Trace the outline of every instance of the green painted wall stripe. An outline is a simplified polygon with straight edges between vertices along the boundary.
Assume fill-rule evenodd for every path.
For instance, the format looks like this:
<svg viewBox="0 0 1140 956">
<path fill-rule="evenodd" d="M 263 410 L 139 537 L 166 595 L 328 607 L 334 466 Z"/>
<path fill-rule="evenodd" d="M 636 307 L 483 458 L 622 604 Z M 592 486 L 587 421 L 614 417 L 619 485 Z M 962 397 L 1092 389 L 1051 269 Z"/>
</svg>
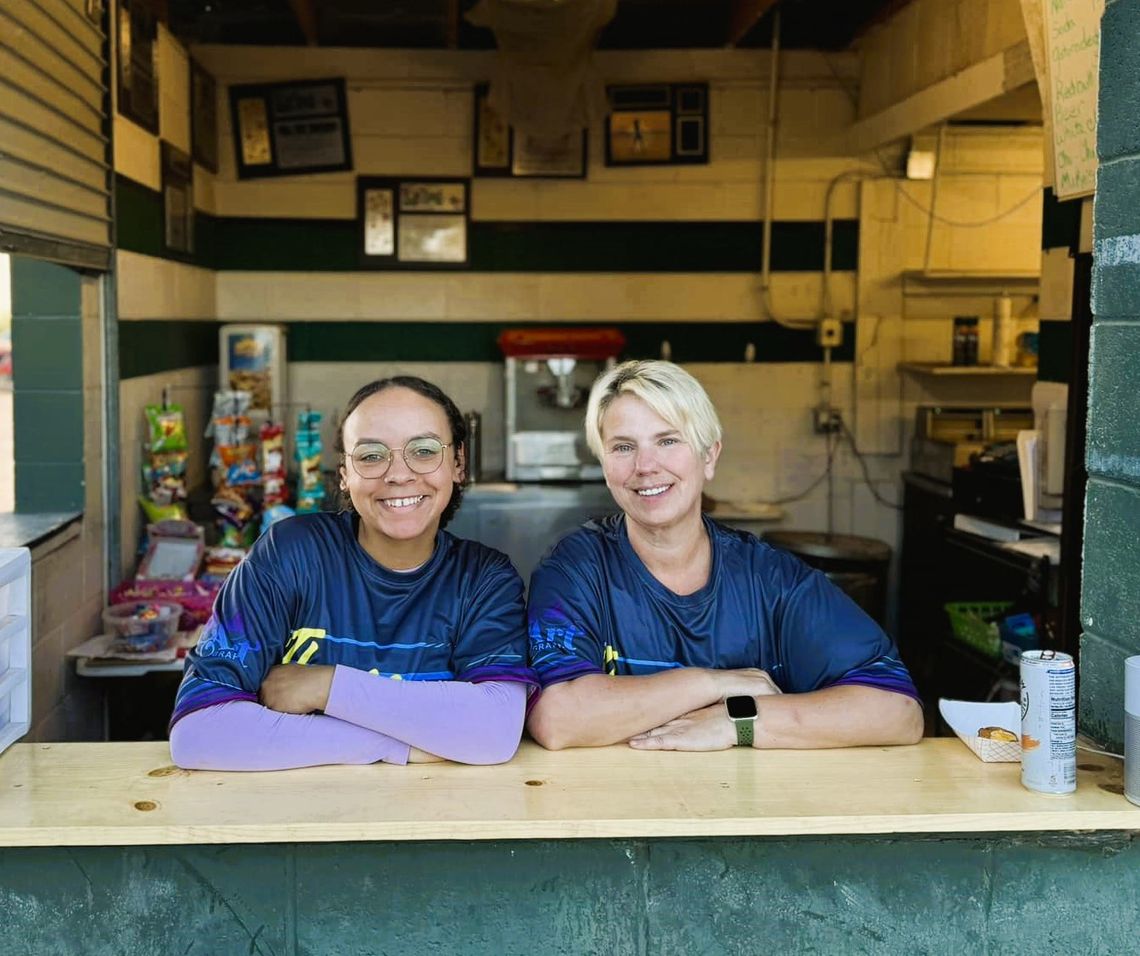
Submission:
<svg viewBox="0 0 1140 956">
<path fill-rule="evenodd" d="M 431 361 L 502 361 L 496 338 L 504 328 L 518 328 L 526 323 L 481 323 L 421 322 L 415 323 L 305 322 L 289 324 L 287 353 L 290 362 Z M 774 323 L 687 322 L 683 323 L 614 323 L 606 327 L 619 327 L 627 339 L 624 358 L 658 357 L 662 340 L 669 340 L 673 359 L 679 362 L 742 362 L 747 343 L 756 345 L 756 362 L 819 362 L 823 356 L 810 331 L 791 330 Z M 854 324 L 845 326 L 844 346 L 832 352 L 836 362 L 853 360 Z"/>
<path fill-rule="evenodd" d="M 194 228 L 195 232 L 195 253 L 189 256 L 169 250 L 164 247 L 162 202 L 160 192 L 116 173 L 115 182 L 117 204 L 115 226 L 117 247 L 129 251 L 184 262 L 206 268 L 214 268 L 217 255 L 217 217 L 195 210 Z"/>
<path fill-rule="evenodd" d="M 521 323 L 444 322 L 289 322 L 287 354 L 289 362 L 498 362 L 503 359 L 496 340 L 503 329 L 520 327 Z M 662 340 L 668 340 L 674 360 L 681 362 L 741 362 L 749 342 L 755 346 L 757 363 L 821 361 L 822 354 L 810 331 L 790 330 L 774 323 L 693 322 L 689 323 L 614 323 L 627 337 L 626 358 L 658 357 Z M 204 321 L 142 320 L 119 323 L 121 379 L 128 379 L 184 367 L 215 364 L 219 361 L 217 338 L 221 322 Z M 843 346 L 833 352 L 833 361 L 853 361 L 855 324 L 845 322 Z"/>
<path fill-rule="evenodd" d="M 759 272 L 762 250 L 762 224 L 758 221 L 667 221 L 470 222 L 471 272 Z M 359 229 L 355 219 L 324 219 L 216 217 L 198 211 L 195 218 L 196 254 L 186 258 L 163 249 L 161 194 L 122 176 L 115 177 L 119 204 L 117 239 L 120 248 L 222 270 L 263 271 L 361 271 Z M 778 221 L 773 223 L 772 268 L 776 271 L 819 271 L 823 269 L 824 227 L 823 221 Z M 857 266 L 858 220 L 835 220 L 832 245 L 833 267 L 836 271 L 853 271 Z"/>
<path fill-rule="evenodd" d="M 219 362 L 218 329 L 222 323 L 214 321 L 174 320 L 143 320 L 139 321 L 121 321 L 118 326 L 120 379 L 128 379 L 175 369 L 205 365 L 215 365 Z"/>
</svg>

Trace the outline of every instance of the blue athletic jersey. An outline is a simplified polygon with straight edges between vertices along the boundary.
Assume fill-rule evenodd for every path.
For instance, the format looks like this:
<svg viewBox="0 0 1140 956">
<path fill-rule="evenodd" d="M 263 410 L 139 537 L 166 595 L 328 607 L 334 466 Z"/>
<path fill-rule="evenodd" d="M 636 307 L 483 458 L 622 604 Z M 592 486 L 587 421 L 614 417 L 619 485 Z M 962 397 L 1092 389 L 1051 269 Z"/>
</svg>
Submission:
<svg viewBox="0 0 1140 956">
<path fill-rule="evenodd" d="M 300 515 L 273 525 L 224 583 L 195 650 L 191 652 L 177 697 L 171 724 L 193 710 L 228 700 L 253 700 L 270 668 L 278 663 L 344 665 L 393 679 L 486 681 L 499 680 L 538 684 L 526 661 L 525 613 L 521 578 L 504 554 L 440 530 L 429 562 L 413 572 L 394 572 L 379 565 L 358 545 L 355 513 Z"/>
<path fill-rule="evenodd" d="M 919 697 L 892 641 L 871 618 L 821 572 L 750 534 L 703 518 L 713 548 L 708 583 L 694 594 L 679 596 L 655 579 L 630 545 L 623 514 L 616 514 L 588 523 L 559 542 L 537 567 L 530 582 L 528 617 L 531 661 L 544 687 L 587 674 L 644 675 L 675 667 L 762 668 L 783 692 L 798 693 L 841 684 L 867 685 Z"/>
</svg>

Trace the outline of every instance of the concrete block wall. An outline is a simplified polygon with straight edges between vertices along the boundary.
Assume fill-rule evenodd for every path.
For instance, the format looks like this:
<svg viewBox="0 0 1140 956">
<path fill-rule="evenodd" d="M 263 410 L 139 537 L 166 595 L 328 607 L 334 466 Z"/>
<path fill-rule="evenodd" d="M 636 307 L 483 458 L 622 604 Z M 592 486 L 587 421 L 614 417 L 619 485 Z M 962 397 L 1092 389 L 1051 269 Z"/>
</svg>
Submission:
<svg viewBox="0 0 1140 956">
<path fill-rule="evenodd" d="M 1079 722 L 1085 732 L 1119 750 L 1123 740 L 1123 660 L 1140 652 L 1140 426 L 1140 211 L 1140 133 L 1136 121 L 1140 100 L 1140 0 L 1111 0 L 1105 8 L 1102 26 L 1098 128 L 1099 167 L 1094 209 L 1093 313 L 1087 453 L 1088 483 L 1086 502 L 1082 589 L 1081 680 Z"/>
</svg>

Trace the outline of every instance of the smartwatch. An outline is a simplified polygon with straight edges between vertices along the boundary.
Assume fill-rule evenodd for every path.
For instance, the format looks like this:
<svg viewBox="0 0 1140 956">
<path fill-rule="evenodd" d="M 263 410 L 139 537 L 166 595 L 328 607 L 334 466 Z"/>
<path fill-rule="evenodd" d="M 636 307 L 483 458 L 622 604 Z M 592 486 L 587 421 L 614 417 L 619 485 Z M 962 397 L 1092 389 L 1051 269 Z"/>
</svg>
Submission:
<svg viewBox="0 0 1140 956">
<path fill-rule="evenodd" d="M 756 702 L 754 697 L 745 695 L 725 697 L 725 704 L 728 717 L 735 725 L 738 746 L 752 746 L 754 738 L 754 729 L 758 714 Z"/>
</svg>

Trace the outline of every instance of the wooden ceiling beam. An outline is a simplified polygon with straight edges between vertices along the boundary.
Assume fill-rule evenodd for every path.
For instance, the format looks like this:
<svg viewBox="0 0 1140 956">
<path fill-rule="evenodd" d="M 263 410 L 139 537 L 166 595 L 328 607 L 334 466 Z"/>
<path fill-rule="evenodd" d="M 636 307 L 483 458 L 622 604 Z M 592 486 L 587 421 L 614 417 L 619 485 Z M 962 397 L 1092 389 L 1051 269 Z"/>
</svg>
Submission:
<svg viewBox="0 0 1140 956">
<path fill-rule="evenodd" d="M 446 7 L 445 42 L 448 49 L 457 49 L 459 44 L 460 11 L 460 0 L 448 0 Z"/>
<path fill-rule="evenodd" d="M 317 0 L 289 0 L 292 10 L 308 46 L 320 46 L 318 22 L 315 5 Z"/>
<path fill-rule="evenodd" d="M 725 46 L 734 47 L 739 44 L 761 18 L 771 9 L 775 6 L 778 0 L 735 0 L 729 18 L 729 27 Z"/>
</svg>

